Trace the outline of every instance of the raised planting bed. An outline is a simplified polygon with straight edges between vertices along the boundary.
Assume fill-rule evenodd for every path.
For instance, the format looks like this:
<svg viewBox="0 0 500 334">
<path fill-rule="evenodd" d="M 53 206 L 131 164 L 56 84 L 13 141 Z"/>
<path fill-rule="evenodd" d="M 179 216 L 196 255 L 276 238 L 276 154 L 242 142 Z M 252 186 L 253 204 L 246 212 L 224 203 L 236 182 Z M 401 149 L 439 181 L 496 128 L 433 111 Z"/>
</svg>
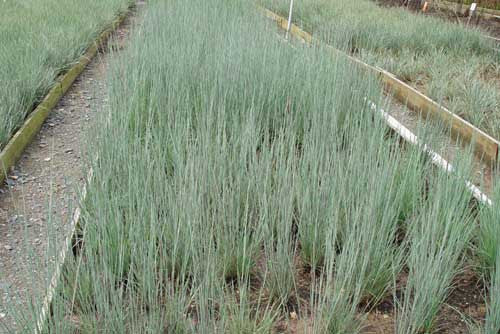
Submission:
<svg viewBox="0 0 500 334">
<path fill-rule="evenodd" d="M 143 27 L 115 63 L 110 78 L 110 107 L 104 121 L 92 147 L 99 156 L 82 210 L 83 242 L 66 264 L 45 331 L 52 333 L 89 333 L 99 331 L 125 333 L 340 333 L 377 332 L 381 333 L 468 332 L 464 321 L 448 304 L 483 327 L 482 317 L 495 326 L 495 309 L 487 310 L 485 302 L 499 303 L 491 262 L 485 247 L 497 234 L 479 232 L 498 228 L 493 216 L 497 211 L 473 203 L 462 178 L 468 177 L 466 159 L 457 159 L 457 177 L 438 172 L 418 147 L 401 149 L 398 139 L 390 135 L 383 119 L 374 115 L 365 98 L 379 103 L 381 87 L 376 78 L 320 47 L 312 49 L 297 43 L 294 49 L 276 37 L 276 27 L 245 1 L 174 1 L 150 4 Z M 476 284 L 484 274 L 490 291 Z"/>
<path fill-rule="evenodd" d="M 458 137 L 461 142 L 467 146 L 472 146 L 474 151 L 479 158 L 494 166 L 498 161 L 500 142 L 478 129 L 468 122 L 459 117 L 429 98 L 398 79 L 392 74 L 379 68 L 370 65 L 358 59 L 330 46 L 326 46 L 334 55 L 338 55 L 347 59 L 354 65 L 362 70 L 370 73 L 379 78 L 385 89 L 389 94 L 412 110 L 420 112 L 425 118 L 431 118 L 440 122 L 450 129 L 450 135 Z M 290 27 L 290 33 L 297 38 L 307 43 L 321 43 L 321 41 L 315 40 L 312 35 L 293 24 Z M 286 19 L 269 10 L 262 8 L 263 14 L 273 20 L 277 22 L 282 29 L 287 30 L 289 25 Z"/>
<path fill-rule="evenodd" d="M 31 142 L 38 132 L 51 111 L 62 97 L 68 90 L 76 79 L 80 74 L 96 55 L 99 47 L 105 47 L 109 37 L 116 28 L 121 24 L 128 14 L 128 10 L 116 16 L 105 30 L 100 33 L 97 38 L 88 47 L 85 52 L 76 63 L 71 66 L 64 74 L 58 77 L 53 86 L 39 105 L 31 112 L 22 125 L 13 136 L 0 151 L 0 184 L 4 181 L 7 171 L 18 161 L 27 145 Z M 132 5 L 128 8 L 132 8 Z"/>
<path fill-rule="evenodd" d="M 499 60 L 495 47 L 495 42 L 483 37 L 479 30 L 469 29 L 435 18 L 414 14 L 401 8 L 381 8 L 374 2 L 368 0 L 352 1 L 345 0 L 326 2 L 307 0 L 298 3 L 295 8 L 293 22 L 317 38 L 349 53 L 367 63 L 395 74 L 397 78 L 403 81 L 495 138 L 500 137 L 500 88 L 496 79 Z M 284 0 L 261 0 L 263 5 L 286 17 L 288 12 L 289 2 Z"/>
<path fill-rule="evenodd" d="M 3 1 L 0 5 L 0 80 L 0 149 L 4 149 L 10 138 L 39 103 L 48 103 L 44 99 L 47 93 L 59 85 L 58 78 L 73 66 L 87 50 L 87 48 L 112 21 L 118 13 L 125 11 L 130 4 L 130 0 L 88 1 L 65 0 L 61 1 L 51 0 L 40 2 Z"/>
</svg>

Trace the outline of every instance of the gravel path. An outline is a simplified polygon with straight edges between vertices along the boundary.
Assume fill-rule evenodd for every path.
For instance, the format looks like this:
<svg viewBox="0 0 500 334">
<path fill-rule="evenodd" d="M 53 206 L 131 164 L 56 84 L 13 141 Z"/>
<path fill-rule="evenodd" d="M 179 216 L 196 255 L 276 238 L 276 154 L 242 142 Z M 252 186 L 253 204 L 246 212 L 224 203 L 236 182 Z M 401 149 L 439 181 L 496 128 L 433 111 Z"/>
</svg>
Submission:
<svg viewBox="0 0 500 334">
<path fill-rule="evenodd" d="M 29 145 L 15 168 L 11 170 L 5 183 L 0 188 L 0 333 L 9 333 L 23 331 L 22 323 L 34 321 L 35 315 L 30 304 L 39 304 L 43 298 L 44 288 L 49 280 L 55 257 L 68 232 L 70 218 L 78 198 L 78 191 L 84 182 L 86 173 L 85 158 L 85 133 L 99 111 L 103 109 L 107 102 L 105 82 L 110 55 L 104 51 L 96 56 L 51 113 L 33 142 Z M 111 43 L 118 43 L 118 50 L 122 47 L 129 33 L 130 28 L 140 16 L 136 14 L 126 20 L 113 35 Z M 138 10 L 144 5 L 144 1 L 138 1 Z"/>
</svg>

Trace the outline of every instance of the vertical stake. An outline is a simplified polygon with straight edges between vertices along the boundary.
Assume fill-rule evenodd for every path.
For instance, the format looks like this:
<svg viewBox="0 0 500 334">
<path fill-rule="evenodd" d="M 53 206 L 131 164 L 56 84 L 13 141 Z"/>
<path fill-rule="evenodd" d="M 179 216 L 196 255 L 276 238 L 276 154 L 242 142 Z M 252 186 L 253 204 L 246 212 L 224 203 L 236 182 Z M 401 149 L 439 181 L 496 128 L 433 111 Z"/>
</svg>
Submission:
<svg viewBox="0 0 500 334">
<path fill-rule="evenodd" d="M 290 6 L 288 19 L 288 23 L 287 27 L 286 34 L 285 38 L 288 39 L 289 32 L 291 28 L 292 20 L 292 16 L 294 0 L 291 0 L 290 2 Z"/>
<path fill-rule="evenodd" d="M 467 22 L 467 26 L 469 26 L 470 22 L 471 19 L 475 12 L 477 4 L 474 2 L 473 2 L 470 7 L 469 12 L 469 14 Z"/>
</svg>

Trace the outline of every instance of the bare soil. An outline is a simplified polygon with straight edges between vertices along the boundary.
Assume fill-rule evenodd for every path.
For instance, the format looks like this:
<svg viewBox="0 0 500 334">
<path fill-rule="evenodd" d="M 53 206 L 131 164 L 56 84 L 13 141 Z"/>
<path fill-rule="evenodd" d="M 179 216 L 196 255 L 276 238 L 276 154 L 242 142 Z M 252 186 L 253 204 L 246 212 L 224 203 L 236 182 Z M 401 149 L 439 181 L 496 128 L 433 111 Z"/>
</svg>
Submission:
<svg viewBox="0 0 500 334">
<path fill-rule="evenodd" d="M 453 290 L 445 302 L 441 307 L 435 326 L 435 332 L 446 334 L 471 334 L 471 324 L 477 325 L 482 323 L 486 314 L 486 306 L 484 302 L 485 291 L 481 279 L 477 276 L 475 272 L 469 269 L 458 276 L 455 280 Z M 373 311 L 369 313 L 365 323 L 364 334 L 391 334 L 396 333 L 395 329 L 396 319 L 396 310 L 394 309 L 393 296 L 390 296 L 377 305 Z M 398 279 L 396 294 L 401 295 L 407 278 L 407 273 L 401 273 Z"/>
<path fill-rule="evenodd" d="M 485 297 L 486 293 L 482 279 L 470 268 L 456 277 L 450 294 L 442 306 L 437 318 L 435 326 L 435 332 L 445 334 L 470 334 L 472 326 L 482 325 L 486 314 Z M 314 316 L 311 312 L 311 307 L 309 303 L 310 290 L 314 274 L 310 270 L 297 256 L 296 262 L 297 268 L 296 283 L 297 281 L 296 295 L 291 298 L 292 302 L 283 308 L 281 317 L 274 328 L 276 333 L 304 334 L 314 334 L 312 325 Z M 375 305 L 366 314 L 366 305 L 359 305 L 359 318 L 366 317 L 362 324 L 362 334 L 395 334 L 396 315 L 397 311 L 394 305 L 395 296 L 390 294 L 385 298 Z M 396 296 L 401 299 L 408 275 L 405 271 L 399 274 L 396 284 Z M 254 288 L 259 291 L 258 283 Z M 293 302 L 300 301 L 300 303 Z"/>
<path fill-rule="evenodd" d="M 95 119 L 96 114 L 104 109 L 108 100 L 106 86 L 106 73 L 111 56 L 103 49 L 98 54 L 79 77 L 51 113 L 34 140 L 27 148 L 16 166 L 11 170 L 5 183 L 0 186 L 0 333 L 22 331 L 24 326 L 35 318 L 35 312 L 30 305 L 39 305 L 44 295 L 44 290 L 51 276 L 56 256 L 68 233 L 69 222 L 74 208 L 77 204 L 79 191 L 84 183 L 88 149 L 86 142 L 86 131 Z M 110 40 L 111 45 L 123 45 L 129 33 L 133 20 L 130 16 L 113 34 Z"/>
</svg>

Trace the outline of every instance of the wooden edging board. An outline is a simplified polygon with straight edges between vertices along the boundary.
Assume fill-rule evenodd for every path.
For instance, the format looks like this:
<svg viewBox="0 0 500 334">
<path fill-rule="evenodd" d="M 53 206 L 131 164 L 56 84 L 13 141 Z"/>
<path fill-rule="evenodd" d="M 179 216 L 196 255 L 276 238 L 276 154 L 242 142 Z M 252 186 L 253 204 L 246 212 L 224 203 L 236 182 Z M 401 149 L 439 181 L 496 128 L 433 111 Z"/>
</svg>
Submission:
<svg viewBox="0 0 500 334">
<path fill-rule="evenodd" d="M 52 110 L 71 86 L 76 79 L 95 56 L 99 47 L 104 45 L 112 33 L 124 20 L 128 15 L 133 6 L 132 4 L 124 13 L 119 14 L 109 27 L 102 32 L 96 40 L 92 42 L 76 64 L 71 67 L 66 73 L 59 78 L 40 104 L 31 112 L 21 127 L 9 141 L 0 153 L 0 185 L 2 184 L 10 168 L 18 161 L 27 145 L 31 142 Z"/>
<path fill-rule="evenodd" d="M 430 117 L 442 122 L 449 127 L 453 135 L 459 138 L 465 144 L 471 144 L 476 155 L 495 166 L 498 158 L 500 142 L 442 106 L 412 87 L 398 79 L 392 74 L 382 69 L 370 65 L 331 46 L 327 45 L 327 48 L 333 52 L 347 58 L 363 70 L 368 71 L 378 76 L 382 82 L 386 91 L 394 96 L 399 101 L 411 109 L 420 112 L 426 117 Z M 309 33 L 292 24 L 289 32 L 294 36 L 308 43 L 319 42 Z M 287 19 L 265 8 L 259 7 L 267 17 L 275 21 L 282 29 L 287 29 L 288 23 Z"/>
</svg>

